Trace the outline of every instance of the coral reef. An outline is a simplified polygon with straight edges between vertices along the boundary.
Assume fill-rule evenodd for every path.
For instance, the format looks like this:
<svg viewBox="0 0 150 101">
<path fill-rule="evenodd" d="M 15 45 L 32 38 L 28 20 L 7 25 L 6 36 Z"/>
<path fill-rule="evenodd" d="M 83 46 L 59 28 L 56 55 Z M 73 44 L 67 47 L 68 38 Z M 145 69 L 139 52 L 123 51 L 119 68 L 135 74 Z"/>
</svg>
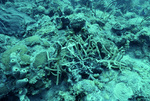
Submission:
<svg viewBox="0 0 150 101">
<path fill-rule="evenodd" d="M 149 47 L 150 39 L 149 26 L 150 28 L 149 19 L 149 7 L 150 1 L 134 0 L 59 0 L 1 0 L 0 3 L 0 78 L 0 100 L 3 101 L 150 101 L 150 89 L 149 85 L 150 81 L 150 71 L 149 67 L 150 63 L 150 51 Z"/>
</svg>

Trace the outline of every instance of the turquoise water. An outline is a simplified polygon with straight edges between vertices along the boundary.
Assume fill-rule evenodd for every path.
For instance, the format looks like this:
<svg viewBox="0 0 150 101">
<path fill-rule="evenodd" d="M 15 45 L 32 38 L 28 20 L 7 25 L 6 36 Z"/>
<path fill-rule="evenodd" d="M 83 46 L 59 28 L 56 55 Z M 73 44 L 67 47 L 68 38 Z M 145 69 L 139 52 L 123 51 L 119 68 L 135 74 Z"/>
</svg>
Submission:
<svg viewBox="0 0 150 101">
<path fill-rule="evenodd" d="M 0 101 L 150 101 L 150 66 L 150 28 L 149 30 L 150 22 L 150 0 L 0 0 Z"/>
</svg>

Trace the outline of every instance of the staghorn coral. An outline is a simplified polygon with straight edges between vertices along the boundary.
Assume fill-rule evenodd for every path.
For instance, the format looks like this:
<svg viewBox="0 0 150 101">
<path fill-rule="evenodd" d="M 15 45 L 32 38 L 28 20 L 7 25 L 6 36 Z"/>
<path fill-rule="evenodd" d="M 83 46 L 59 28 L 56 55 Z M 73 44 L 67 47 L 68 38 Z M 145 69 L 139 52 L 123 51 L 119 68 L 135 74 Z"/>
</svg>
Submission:
<svg viewBox="0 0 150 101">
<path fill-rule="evenodd" d="M 119 68 L 120 70 L 124 67 L 125 68 L 126 67 L 125 63 L 119 61 L 122 59 L 122 58 L 125 51 L 121 48 L 119 49 L 115 49 L 115 51 L 113 53 L 108 51 L 104 46 L 103 46 L 106 51 L 108 54 L 108 58 L 100 60 L 96 59 L 97 63 L 100 63 L 109 68 L 109 69 L 114 68 L 114 69 Z"/>
<path fill-rule="evenodd" d="M 78 81 L 82 78 L 86 78 L 85 77 L 84 75 L 87 75 L 86 79 L 87 78 L 91 78 L 93 79 L 97 77 L 94 75 L 98 75 L 101 71 L 100 68 L 103 67 L 105 67 L 111 69 L 118 69 L 122 70 L 122 68 L 126 68 L 126 67 L 125 63 L 121 62 L 121 60 L 123 56 L 125 51 L 123 47 L 122 46 L 119 50 L 116 45 L 108 40 L 106 41 L 108 42 L 104 43 L 103 39 L 96 38 L 92 35 L 89 35 L 88 38 L 85 39 L 82 34 L 81 36 L 80 34 L 78 35 L 68 36 L 66 41 L 65 39 L 63 43 L 59 41 L 54 43 L 52 46 L 56 48 L 54 50 L 51 46 L 51 49 L 49 49 L 54 51 L 47 51 L 48 65 L 49 66 L 45 68 L 50 71 L 50 73 L 57 77 L 56 84 L 57 86 L 61 78 L 61 75 L 63 72 L 67 74 L 68 76 L 68 82 L 72 83 L 71 84 L 75 81 L 77 82 Z M 94 70 L 96 65 L 98 71 L 99 72 L 95 72 Z M 78 77 L 76 76 L 77 74 L 78 76 Z M 92 60 L 92 64 L 91 62 Z"/>
</svg>

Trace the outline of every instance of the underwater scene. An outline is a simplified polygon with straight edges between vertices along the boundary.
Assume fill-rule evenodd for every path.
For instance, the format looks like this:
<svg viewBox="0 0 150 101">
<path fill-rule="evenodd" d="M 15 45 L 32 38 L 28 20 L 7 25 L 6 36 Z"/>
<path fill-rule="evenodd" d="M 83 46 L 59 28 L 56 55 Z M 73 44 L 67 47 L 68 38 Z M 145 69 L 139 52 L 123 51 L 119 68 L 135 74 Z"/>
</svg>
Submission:
<svg viewBox="0 0 150 101">
<path fill-rule="evenodd" d="M 0 101 L 150 101 L 150 0 L 0 0 Z"/>
</svg>

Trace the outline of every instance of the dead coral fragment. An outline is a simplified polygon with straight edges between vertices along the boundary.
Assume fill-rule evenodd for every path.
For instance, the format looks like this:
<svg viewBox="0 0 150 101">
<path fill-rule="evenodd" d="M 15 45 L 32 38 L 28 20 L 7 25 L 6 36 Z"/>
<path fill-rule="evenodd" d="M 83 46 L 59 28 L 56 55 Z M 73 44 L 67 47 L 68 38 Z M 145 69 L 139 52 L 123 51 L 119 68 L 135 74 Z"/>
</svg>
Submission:
<svg viewBox="0 0 150 101">
<path fill-rule="evenodd" d="M 117 49 L 112 49 L 115 51 L 112 52 L 108 51 L 105 47 L 104 45 L 103 47 L 104 49 L 108 54 L 107 58 L 105 59 L 100 60 L 96 59 L 97 62 L 100 63 L 105 66 L 109 68 L 110 69 L 112 68 L 116 69 L 114 68 L 119 68 L 120 70 L 124 67 L 126 67 L 125 63 L 121 62 L 121 60 L 123 56 L 125 51 L 124 52 L 123 48 Z"/>
</svg>

